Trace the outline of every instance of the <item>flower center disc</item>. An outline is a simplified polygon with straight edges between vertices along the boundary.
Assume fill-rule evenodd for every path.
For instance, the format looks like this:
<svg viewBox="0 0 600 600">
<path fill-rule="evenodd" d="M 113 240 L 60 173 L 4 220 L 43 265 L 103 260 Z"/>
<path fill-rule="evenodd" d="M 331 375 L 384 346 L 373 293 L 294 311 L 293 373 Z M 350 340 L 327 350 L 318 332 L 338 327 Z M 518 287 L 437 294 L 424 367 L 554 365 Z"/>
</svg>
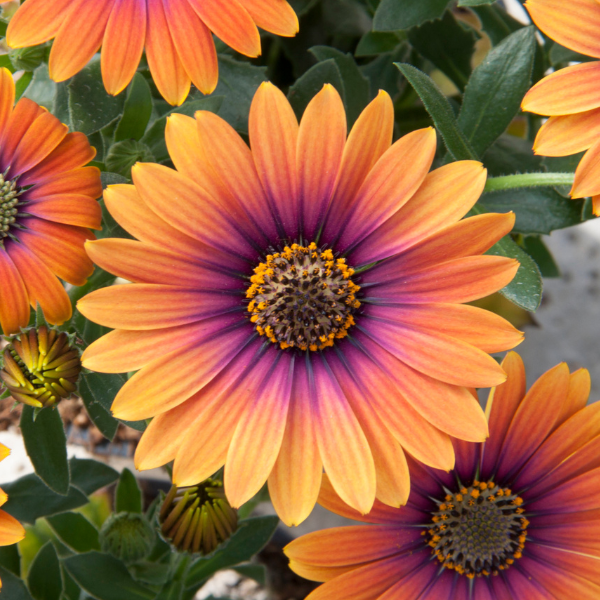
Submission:
<svg viewBox="0 0 600 600">
<path fill-rule="evenodd" d="M 350 279 L 355 271 L 346 265 L 345 258 L 335 258 L 331 249 L 319 249 L 314 242 L 306 246 L 295 244 L 286 247 L 280 252 L 271 254 L 255 268 L 246 296 L 250 300 L 248 307 L 251 321 L 256 324 L 256 331 L 274 343 L 279 343 L 282 349 L 293 347 L 315 351 L 333 345 L 335 339 L 345 337 L 349 328 L 354 324 L 353 314 L 360 304 L 355 295 L 361 289 Z"/>
<path fill-rule="evenodd" d="M 502 489 L 493 482 L 483 483 L 475 481 L 471 487 L 461 489 L 457 494 L 448 494 L 443 503 L 439 504 L 438 511 L 433 513 L 433 527 L 428 530 L 429 538 L 428 544 L 444 567 L 454 570 L 469 577 L 496 575 L 521 557 L 527 534 L 526 530 L 529 523 L 523 516 L 522 499 L 512 493 L 510 489 Z"/>
<path fill-rule="evenodd" d="M 18 209 L 19 196 L 20 192 L 16 184 L 16 180 L 5 180 L 6 173 L 0 176 L 0 241 L 7 236 L 10 229 L 16 221 Z"/>
</svg>

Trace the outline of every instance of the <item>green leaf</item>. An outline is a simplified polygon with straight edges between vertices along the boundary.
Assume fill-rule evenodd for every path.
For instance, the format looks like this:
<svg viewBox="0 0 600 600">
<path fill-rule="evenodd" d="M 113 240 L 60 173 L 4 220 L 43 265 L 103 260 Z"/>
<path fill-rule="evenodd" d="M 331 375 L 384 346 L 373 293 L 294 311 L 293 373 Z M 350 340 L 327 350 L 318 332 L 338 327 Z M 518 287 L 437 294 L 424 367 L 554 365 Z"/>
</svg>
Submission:
<svg viewBox="0 0 600 600">
<path fill-rule="evenodd" d="M 560 270 L 547 246 L 544 243 L 540 236 L 526 236 L 523 241 L 523 246 L 526 251 L 534 260 L 540 269 L 541 273 L 544 278 L 557 278 L 561 275 Z"/>
<path fill-rule="evenodd" d="M 33 72 L 25 72 L 19 79 L 16 83 L 15 88 L 15 100 L 19 100 L 24 93 L 27 89 L 33 77 Z"/>
<path fill-rule="evenodd" d="M 506 129 L 519 110 L 521 102 L 530 85 L 536 46 L 534 27 L 528 27 L 513 33 L 497 46 L 490 51 L 482 63 L 476 68 L 467 85 L 460 114 L 458 120 L 458 124 L 470 142 L 478 156 L 482 155 Z"/>
<path fill-rule="evenodd" d="M 458 5 L 460 7 L 472 7 L 477 6 L 488 5 L 492 4 L 497 0 L 459 0 Z"/>
<path fill-rule="evenodd" d="M 272 516 L 252 518 L 240 522 L 238 529 L 223 547 L 216 550 L 212 555 L 198 559 L 190 567 L 186 581 L 187 588 L 199 585 L 204 580 L 218 570 L 232 566 L 247 561 L 265 546 L 273 534 L 279 522 L 279 518 Z"/>
<path fill-rule="evenodd" d="M 86 459 L 70 458 L 71 477 L 72 485 L 75 486 L 87 495 L 89 495 L 101 488 L 109 485 L 118 479 L 119 474 L 115 469 L 103 463 L 90 459 Z"/>
<path fill-rule="evenodd" d="M 57 494 L 47 487 L 37 475 L 30 474 L 2 486 L 4 491 L 8 496 L 8 501 L 2 508 L 21 522 L 33 524 L 37 518 L 48 516 L 74 509 L 87 503 L 88 499 L 86 495 L 76 487 L 71 486 L 66 496 Z"/>
<path fill-rule="evenodd" d="M 131 139 L 117 142 L 111 146 L 105 158 L 105 165 L 108 170 L 117 174 L 130 178 L 131 176 L 131 169 L 136 162 L 154 162 L 155 158 L 149 148 L 144 143 Z"/>
<path fill-rule="evenodd" d="M 393 51 L 396 47 L 406 39 L 406 35 L 403 31 L 385 32 L 379 32 L 369 31 L 361 38 L 355 51 L 355 56 L 359 57 L 372 56 Z"/>
<path fill-rule="evenodd" d="M 104 407 L 101 403 L 97 401 L 90 387 L 85 375 L 80 378 L 78 387 L 80 395 L 84 403 L 88 415 L 94 424 L 109 441 L 113 440 L 116 434 L 118 427 L 118 420 L 113 417 Z"/>
<path fill-rule="evenodd" d="M 233 567 L 233 569 L 241 575 L 245 577 L 250 578 L 258 582 L 261 586 L 265 586 L 266 582 L 266 570 L 264 565 L 260 564 L 246 564 Z"/>
<path fill-rule="evenodd" d="M 345 54 L 336 49 L 325 46 L 315 46 L 309 50 L 320 62 L 331 59 L 335 60 L 342 78 L 343 90 L 342 98 L 345 106 L 348 125 L 350 129 L 369 101 L 369 82 L 367 78 L 363 76 L 358 67 L 351 54 Z"/>
<path fill-rule="evenodd" d="M 456 160 L 478 159 L 470 144 L 458 126 L 451 105 L 430 77 L 411 65 L 403 63 L 394 63 L 414 88 L 434 122 L 438 131 L 442 137 L 449 152 Z"/>
<path fill-rule="evenodd" d="M 464 90 L 471 73 L 471 60 L 477 39 L 475 31 L 458 22 L 450 11 L 446 11 L 441 19 L 437 19 L 410 30 L 408 37 L 411 44 L 423 57 L 427 59 L 451 79 L 460 91 Z"/>
<path fill-rule="evenodd" d="M 181 600 L 184 591 L 183 582 L 179 580 L 180 581 L 172 581 L 166 584 L 162 589 L 158 595 L 155 600 Z"/>
<path fill-rule="evenodd" d="M 450 0 L 381 0 L 373 21 L 373 29 L 376 31 L 391 31 L 408 29 L 422 24 L 428 21 L 441 17 L 446 8 Z"/>
<path fill-rule="evenodd" d="M 541 274 L 537 265 L 533 259 L 508 236 L 506 236 L 494 245 L 486 254 L 513 258 L 519 260 L 520 266 L 514 279 L 504 288 L 499 292 L 505 297 L 518 306 L 529 312 L 535 312 L 541 303 L 543 284 Z"/>
<path fill-rule="evenodd" d="M 23 97 L 29 98 L 38 104 L 50 110 L 53 110 L 53 104 L 56 93 L 56 83 L 49 78 L 49 72 L 46 64 L 43 64 L 34 71 L 32 80 L 26 91 L 23 93 Z"/>
<path fill-rule="evenodd" d="M 170 577 L 171 573 L 171 565 L 167 563 L 157 563 L 145 561 L 136 563 L 130 566 L 130 571 L 132 575 L 136 580 L 153 585 L 157 585 L 161 586 L 166 584 Z"/>
<path fill-rule="evenodd" d="M 174 108 L 158 119 L 153 122 L 141 140 L 150 150 L 158 162 L 166 161 L 169 157 L 165 141 L 165 130 L 167 119 L 170 115 L 175 113 L 193 117 L 195 113 L 200 110 L 204 110 L 216 113 L 218 112 L 223 102 L 223 97 L 215 95 L 197 100 L 189 101 L 178 107 Z"/>
<path fill-rule="evenodd" d="M 143 501 L 142 494 L 135 477 L 129 469 L 125 468 L 122 472 L 118 482 L 115 494 L 115 512 L 119 512 L 142 513 L 143 507 Z"/>
<path fill-rule="evenodd" d="M 0 579 L 2 582 L 2 593 L 7 600 L 33 600 L 33 599 L 22 579 L 6 569 L 0 566 Z"/>
<path fill-rule="evenodd" d="M 99 600 L 153 600 L 157 594 L 134 580 L 123 563 L 110 555 L 94 551 L 77 555 L 63 559 L 63 563 L 71 576 L 83 589 L 86 593 Z"/>
<path fill-rule="evenodd" d="M 68 494 L 70 478 L 66 446 L 66 437 L 62 420 L 59 411 L 54 407 L 44 408 L 37 413 L 32 406 L 23 406 L 20 424 L 26 449 L 37 474 L 52 490 L 59 494 L 64 495 Z"/>
<path fill-rule="evenodd" d="M 152 97 L 150 87 L 148 83 L 141 73 L 136 73 L 131 83 L 128 88 L 127 97 L 125 101 L 123 115 L 119 122 L 115 134 L 115 142 L 131 139 L 140 140 L 143 136 L 152 114 Z"/>
<path fill-rule="evenodd" d="M 290 88 L 288 94 L 288 99 L 298 118 L 301 118 L 307 106 L 314 96 L 322 89 L 325 84 L 330 84 L 334 86 L 343 98 L 344 92 L 344 87 L 341 74 L 338 65 L 334 59 L 329 59 L 318 63 L 312 67 L 298 79 Z"/>
<path fill-rule="evenodd" d="M 18 544 L 12 544 L 12 545 L 0 547 L 0 566 L 10 571 L 20 577 L 21 572 L 19 548 Z"/>
<path fill-rule="evenodd" d="M 81 513 L 71 512 L 66 512 L 61 514 L 49 517 L 46 519 L 50 526 L 63 543 L 75 552 L 83 553 L 92 550 L 100 550 L 98 531 L 94 525 Z"/>
<path fill-rule="evenodd" d="M 494 212 L 505 213 L 513 210 L 516 216 L 516 221 L 513 233 L 535 234 L 548 234 L 552 231 L 576 225 L 582 222 L 583 201 L 574 201 L 562 196 L 552 188 L 539 187 L 539 188 L 515 189 L 484 194 L 478 203 L 478 207 L 488 212 Z"/>
<path fill-rule="evenodd" d="M 595 60 L 594 58 L 574 51 L 555 42 L 552 46 L 549 55 L 550 62 L 554 66 L 565 63 L 574 62 L 587 62 Z"/>
<path fill-rule="evenodd" d="M 509 15 L 497 5 L 489 6 L 474 6 L 472 9 L 477 15 L 482 25 L 484 31 L 489 36 L 492 43 L 495 46 L 512 33 L 524 27 L 524 25 Z"/>
<path fill-rule="evenodd" d="M 71 125 L 72 129 L 83 132 L 88 135 L 100 130 L 117 120 L 123 111 L 125 95 L 111 96 L 105 91 L 102 79 L 99 60 L 95 60 L 84 68 L 72 78 L 67 85 L 68 93 L 68 108 L 70 120 L 65 122 Z"/>
<path fill-rule="evenodd" d="M 63 585 L 59 560 L 55 548 L 50 540 L 38 551 L 30 567 L 28 575 L 28 584 L 31 595 L 37 600 L 60 600 L 63 589 Z"/>
<path fill-rule="evenodd" d="M 488 171 L 488 176 L 499 176 L 530 172 L 539 172 L 543 170 L 541 157 L 533 154 L 532 145 L 530 141 L 507 134 L 502 134 L 483 156 L 483 162 Z"/>
</svg>

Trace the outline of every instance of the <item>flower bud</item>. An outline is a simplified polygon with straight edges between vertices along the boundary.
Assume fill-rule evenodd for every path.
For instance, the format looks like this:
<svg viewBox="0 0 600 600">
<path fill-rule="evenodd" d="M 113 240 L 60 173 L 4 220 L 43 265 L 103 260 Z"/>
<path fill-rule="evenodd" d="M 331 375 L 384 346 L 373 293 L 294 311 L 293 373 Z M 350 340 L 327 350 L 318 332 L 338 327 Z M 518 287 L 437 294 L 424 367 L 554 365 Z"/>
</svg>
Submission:
<svg viewBox="0 0 600 600">
<path fill-rule="evenodd" d="M 138 513 L 121 512 L 110 516 L 104 523 L 100 531 L 100 543 L 102 551 L 109 553 L 126 563 L 131 563 L 144 559 L 151 551 L 156 537 L 154 529 L 144 516 Z"/>
<path fill-rule="evenodd" d="M 44 45 L 38 45 L 25 48 L 9 49 L 8 56 L 13 66 L 17 70 L 32 71 L 42 63 L 48 52 L 48 48 Z"/>
<path fill-rule="evenodd" d="M 38 408 L 55 405 L 60 399 L 70 397 L 77 389 L 77 382 L 81 369 L 80 354 L 77 348 L 72 346 L 68 335 L 44 326 L 35 329 L 31 329 L 11 338 L 2 355 L 3 363 L 0 373 L 0 379 L 12 397 L 17 401 Z"/>
<path fill-rule="evenodd" d="M 159 516 L 159 521 L 163 537 L 179 550 L 206 555 L 213 551 L 233 534 L 237 528 L 237 513 L 229 504 L 225 496 L 222 482 L 209 478 L 197 486 L 184 488 L 173 486 L 163 501 Z"/>
</svg>

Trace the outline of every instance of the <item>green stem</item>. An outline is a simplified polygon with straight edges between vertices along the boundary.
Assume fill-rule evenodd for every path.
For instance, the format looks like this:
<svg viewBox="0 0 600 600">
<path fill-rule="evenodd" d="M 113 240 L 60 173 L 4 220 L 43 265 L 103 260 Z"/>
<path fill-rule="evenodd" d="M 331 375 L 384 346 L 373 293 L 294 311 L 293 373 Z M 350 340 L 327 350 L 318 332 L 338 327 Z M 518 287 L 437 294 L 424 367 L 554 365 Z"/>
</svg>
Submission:
<svg viewBox="0 0 600 600">
<path fill-rule="evenodd" d="M 544 187 L 562 185 L 572 186 L 574 179 L 574 173 L 527 173 L 525 174 L 519 174 L 497 177 L 488 178 L 484 192 L 489 192 L 531 187 Z"/>
</svg>

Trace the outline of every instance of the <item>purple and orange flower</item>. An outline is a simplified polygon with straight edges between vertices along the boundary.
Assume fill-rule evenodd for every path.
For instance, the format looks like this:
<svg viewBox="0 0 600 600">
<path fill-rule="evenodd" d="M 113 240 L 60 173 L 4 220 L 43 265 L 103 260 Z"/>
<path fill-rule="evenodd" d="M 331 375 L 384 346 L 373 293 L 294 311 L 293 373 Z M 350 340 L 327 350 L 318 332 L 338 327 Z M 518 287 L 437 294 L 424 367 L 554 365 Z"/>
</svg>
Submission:
<svg viewBox="0 0 600 600">
<path fill-rule="evenodd" d="M 451 470 L 455 457 L 450 436 L 482 442 L 488 435 L 487 421 L 470 388 L 497 385 L 505 380 L 503 369 L 487 354 L 516 346 L 523 335 L 498 315 L 464 304 L 499 290 L 511 281 L 519 265 L 514 259 L 481 255 L 513 228 L 514 214 L 487 214 L 460 221 L 482 193 L 487 174 L 479 162 L 457 162 L 429 172 L 436 149 L 436 133 L 431 127 L 413 132 L 392 143 L 394 113 L 391 98 L 383 91 L 364 111 L 348 135 L 343 100 L 329 84 L 309 103 L 300 124 L 283 93 L 267 82 L 257 90 L 249 115 L 250 148 L 224 120 L 210 112 L 198 111 L 194 118 L 172 114 L 166 129 L 167 145 L 176 170 L 153 164 L 138 164 L 132 169 L 134 185 L 111 185 L 104 194 L 110 214 L 138 240 L 106 239 L 87 244 L 90 257 L 101 267 L 133 283 L 97 290 L 80 301 L 79 310 L 91 320 L 116 329 L 85 350 L 83 366 L 107 373 L 138 371 L 122 388 L 112 406 L 117 417 L 130 420 L 153 418 L 136 451 L 136 467 L 146 470 L 174 460 L 174 482 L 179 486 L 194 485 L 225 465 L 225 491 L 236 508 L 258 492 L 267 479 L 276 510 L 287 524 L 298 524 L 310 513 L 317 499 L 324 467 L 336 491 L 355 509 L 367 514 L 376 498 L 397 507 L 409 497 L 409 475 L 404 450 L 430 466 Z"/>
<path fill-rule="evenodd" d="M 491 391 L 486 410 L 489 419 L 490 437 L 483 445 L 454 440 L 457 462 L 450 474 L 410 461 L 412 487 L 407 506 L 396 509 L 376 501 L 373 511 L 364 517 L 341 500 L 328 481 L 324 482 L 319 502 L 330 510 L 345 517 L 374 524 L 336 528 L 312 533 L 292 542 L 285 550 L 293 570 L 308 579 L 327 582 L 309 595 L 308 600 L 418 600 L 594 600 L 600 597 L 600 526 L 600 402 L 586 406 L 590 390 L 589 374 L 584 368 L 570 374 L 564 362 L 543 374 L 526 393 L 525 370 L 520 356 L 510 352 L 502 363 L 509 379 Z"/>
<path fill-rule="evenodd" d="M 115 95 L 121 92 L 133 78 L 145 49 L 151 74 L 161 94 L 170 104 L 180 105 L 188 95 L 192 83 L 205 94 L 213 93 L 218 81 L 217 56 L 212 33 L 239 53 L 252 57 L 261 54 L 261 43 L 258 27 L 278 35 L 292 37 L 298 32 L 298 18 L 286 0 L 53 0 L 26 0 L 9 23 L 6 40 L 11 48 L 20 48 L 40 44 L 54 39 L 49 61 L 50 77 L 56 81 L 64 81 L 79 72 L 102 46 L 101 65 L 104 84 L 108 93 Z"/>
<path fill-rule="evenodd" d="M 30 308 L 39 305 L 49 323 L 61 324 L 70 318 L 72 313 L 71 302 L 59 277 L 72 285 L 83 285 L 94 268 L 84 249 L 84 242 L 95 237 L 90 229 L 101 229 L 101 208 L 96 200 L 102 193 L 99 169 L 85 166 L 96 154 L 83 133 L 68 133 L 68 127 L 33 101 L 22 97 L 13 108 L 15 97 L 15 85 L 9 70 L 0 69 L 0 327 L 6 335 L 15 334 L 29 323 Z"/>
<path fill-rule="evenodd" d="M 550 117 L 539 130 L 533 147 L 537 154 L 548 156 L 567 156 L 586 151 L 577 168 L 571 194 L 572 198 L 592 197 L 594 214 L 600 215 L 600 61 L 592 61 L 566 67 L 547 76 L 528 92 L 522 103 L 523 110 Z M 596 58 L 600 58 L 600 3 L 596 0 L 527 0 L 525 5 L 535 24 L 549 37 L 573 51 Z"/>
</svg>

